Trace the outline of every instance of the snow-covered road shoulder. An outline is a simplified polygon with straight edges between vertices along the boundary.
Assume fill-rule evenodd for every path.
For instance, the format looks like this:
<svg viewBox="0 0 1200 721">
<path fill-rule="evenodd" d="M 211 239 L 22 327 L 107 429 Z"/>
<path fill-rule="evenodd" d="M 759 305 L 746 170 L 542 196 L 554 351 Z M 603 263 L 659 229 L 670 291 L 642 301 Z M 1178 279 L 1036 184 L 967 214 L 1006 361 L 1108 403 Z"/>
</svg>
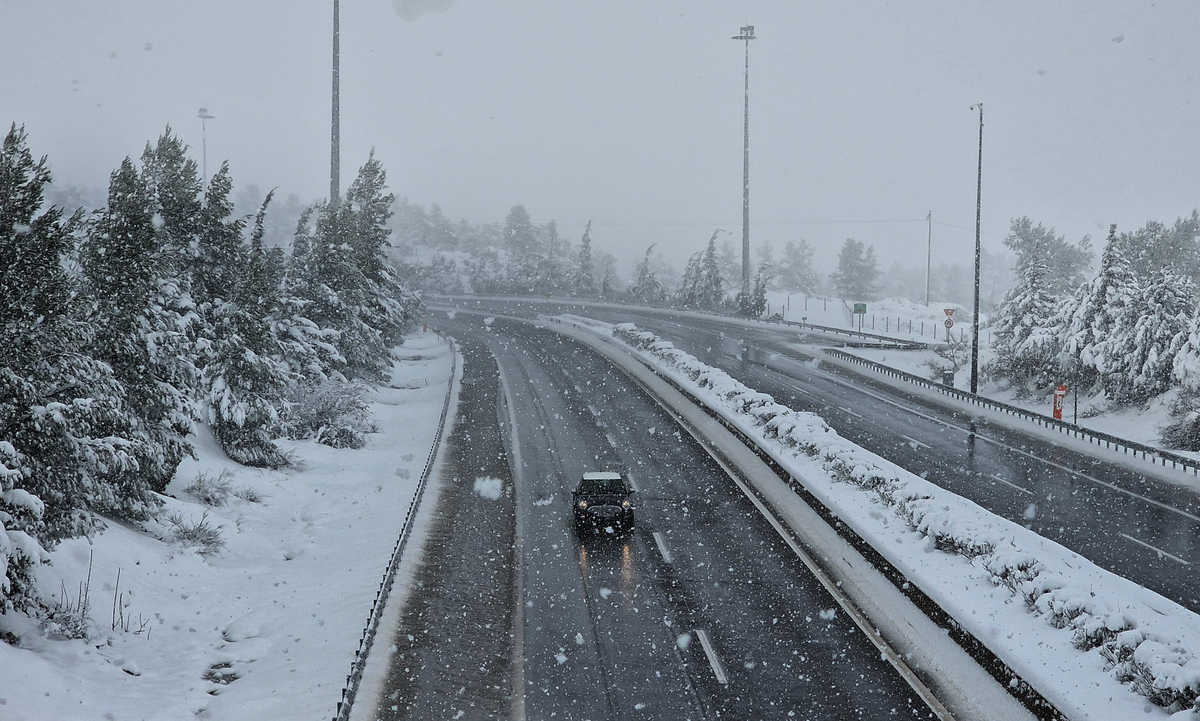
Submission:
<svg viewBox="0 0 1200 721">
<path fill-rule="evenodd" d="M 752 439 L 799 482 L 973 635 L 1070 719 L 1162 718 L 1195 705 L 1200 694 L 1200 617 L 1153 592 L 1106 571 L 1073 552 L 914 475 L 838 436 L 818 415 L 794 412 L 654 336 L 626 323 L 613 327 L 613 335 Z"/>
<path fill-rule="evenodd" d="M 281 448 L 299 461 L 297 468 L 274 471 L 252 470 L 229 461 L 204 427 L 194 441 L 199 459 L 184 461 L 169 488 L 160 529 L 151 524 L 149 532 L 115 523 L 95 538 L 66 540 L 51 553 L 52 564 L 38 569 L 39 587 L 56 593 L 50 604 L 77 605 L 86 587 L 92 633 L 89 642 L 47 635 L 20 614 L 0 615 L 0 630 L 21 638 L 19 647 L 0 642 L 0 717 L 7 719 L 194 719 L 199 718 L 332 719 L 371 605 L 436 433 L 453 361 L 452 347 L 434 333 L 420 333 L 396 350 L 391 387 L 373 387 L 368 397 L 378 433 L 370 434 L 363 450 L 335 449 L 309 441 L 280 441 Z M 219 543 L 205 545 L 199 532 L 194 546 L 159 540 L 153 533 L 169 536 L 170 517 L 190 528 L 205 527 L 219 534 Z M 200 475 L 227 489 L 220 505 L 205 504 L 189 489 Z"/>
</svg>

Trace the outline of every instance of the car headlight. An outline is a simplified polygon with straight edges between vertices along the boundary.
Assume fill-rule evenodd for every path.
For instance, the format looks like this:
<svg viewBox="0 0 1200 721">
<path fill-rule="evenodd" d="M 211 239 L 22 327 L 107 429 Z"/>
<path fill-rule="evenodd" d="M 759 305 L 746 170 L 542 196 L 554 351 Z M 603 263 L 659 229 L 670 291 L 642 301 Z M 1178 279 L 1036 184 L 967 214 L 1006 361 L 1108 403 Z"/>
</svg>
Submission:
<svg viewBox="0 0 1200 721">
<path fill-rule="evenodd" d="M 631 504 L 629 500 L 624 500 L 622 504 L 624 508 L 628 509 L 629 508 L 631 507 Z"/>
<path fill-rule="evenodd" d="M 587 502 L 585 501 L 580 501 L 579 503 L 579 507 L 582 508 L 586 508 L 587 506 Z"/>
</svg>

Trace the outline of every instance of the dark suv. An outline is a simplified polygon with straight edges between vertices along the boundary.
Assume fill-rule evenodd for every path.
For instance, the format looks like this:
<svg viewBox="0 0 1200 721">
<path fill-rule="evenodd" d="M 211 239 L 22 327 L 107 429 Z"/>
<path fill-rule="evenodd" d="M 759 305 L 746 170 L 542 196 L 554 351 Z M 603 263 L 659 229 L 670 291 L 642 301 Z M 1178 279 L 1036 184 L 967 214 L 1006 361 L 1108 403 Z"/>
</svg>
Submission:
<svg viewBox="0 0 1200 721">
<path fill-rule="evenodd" d="M 572 496 L 574 519 L 577 532 L 583 532 L 596 529 L 609 533 L 632 530 L 634 523 L 634 514 L 631 501 L 634 491 L 620 473 L 610 472 L 589 472 L 584 474 Z"/>
</svg>

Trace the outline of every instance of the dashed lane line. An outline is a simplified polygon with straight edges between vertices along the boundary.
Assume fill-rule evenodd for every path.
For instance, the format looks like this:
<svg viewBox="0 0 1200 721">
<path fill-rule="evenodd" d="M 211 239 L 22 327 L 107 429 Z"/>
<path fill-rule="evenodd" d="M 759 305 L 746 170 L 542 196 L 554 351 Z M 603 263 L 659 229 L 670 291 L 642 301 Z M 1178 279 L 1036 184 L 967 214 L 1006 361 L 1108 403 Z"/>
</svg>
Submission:
<svg viewBox="0 0 1200 721">
<path fill-rule="evenodd" d="M 665 541 L 660 532 L 654 531 L 652 534 L 661 555 L 666 563 L 671 564 L 674 562 L 671 554 L 665 545 Z"/>
<path fill-rule="evenodd" d="M 1155 552 L 1161 556 L 1165 557 L 1184 565 L 1191 565 L 1190 562 L 1184 559 L 1124 533 L 1120 533 L 1121 536 L 1132 542 Z"/>
<path fill-rule="evenodd" d="M 900 434 L 900 436 L 916 446 L 919 446 L 926 449 L 930 449 L 932 447 L 930 445 L 918 440 L 903 434 Z"/>
<path fill-rule="evenodd" d="M 989 474 L 988 477 L 1005 484 L 1019 491 L 1030 495 L 1034 495 L 1032 491 L 1011 482 L 996 474 Z"/>
<path fill-rule="evenodd" d="M 700 642 L 709 662 L 717 681 L 722 685 L 728 685 L 729 682 L 727 674 L 706 631 L 702 629 L 696 629 L 695 633 Z"/>
</svg>

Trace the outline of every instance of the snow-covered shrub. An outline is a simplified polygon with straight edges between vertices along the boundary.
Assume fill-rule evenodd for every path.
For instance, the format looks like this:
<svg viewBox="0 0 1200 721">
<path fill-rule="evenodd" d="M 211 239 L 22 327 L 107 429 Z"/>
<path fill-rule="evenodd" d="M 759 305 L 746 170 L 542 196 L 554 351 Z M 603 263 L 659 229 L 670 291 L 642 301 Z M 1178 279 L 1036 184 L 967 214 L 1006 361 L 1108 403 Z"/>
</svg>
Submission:
<svg viewBox="0 0 1200 721">
<path fill-rule="evenodd" d="M 200 472 L 191 484 L 183 490 L 195 497 L 202 503 L 209 506 L 218 507 L 226 504 L 230 495 L 234 493 L 232 486 L 233 475 L 227 470 L 222 470 L 217 476 L 207 472 Z"/>
<path fill-rule="evenodd" d="M 335 448 L 361 448 L 366 444 L 365 434 L 377 431 L 371 421 L 370 407 L 364 397 L 364 387 L 359 384 L 331 381 L 313 385 L 299 385 L 291 387 L 285 396 L 285 406 L 279 417 L 278 428 L 280 435 L 294 439 L 312 439 Z"/>
<path fill-rule="evenodd" d="M 199 519 L 185 518 L 178 512 L 173 512 L 166 515 L 165 519 L 171 530 L 173 539 L 182 545 L 192 547 L 196 547 L 200 555 L 206 556 L 215 554 L 224 548 L 225 543 L 219 527 L 213 525 L 208 519 L 206 510 Z"/>
<path fill-rule="evenodd" d="M 262 503 L 266 496 L 250 485 L 243 485 L 236 488 L 232 489 L 231 493 L 236 497 L 250 503 Z"/>
</svg>

